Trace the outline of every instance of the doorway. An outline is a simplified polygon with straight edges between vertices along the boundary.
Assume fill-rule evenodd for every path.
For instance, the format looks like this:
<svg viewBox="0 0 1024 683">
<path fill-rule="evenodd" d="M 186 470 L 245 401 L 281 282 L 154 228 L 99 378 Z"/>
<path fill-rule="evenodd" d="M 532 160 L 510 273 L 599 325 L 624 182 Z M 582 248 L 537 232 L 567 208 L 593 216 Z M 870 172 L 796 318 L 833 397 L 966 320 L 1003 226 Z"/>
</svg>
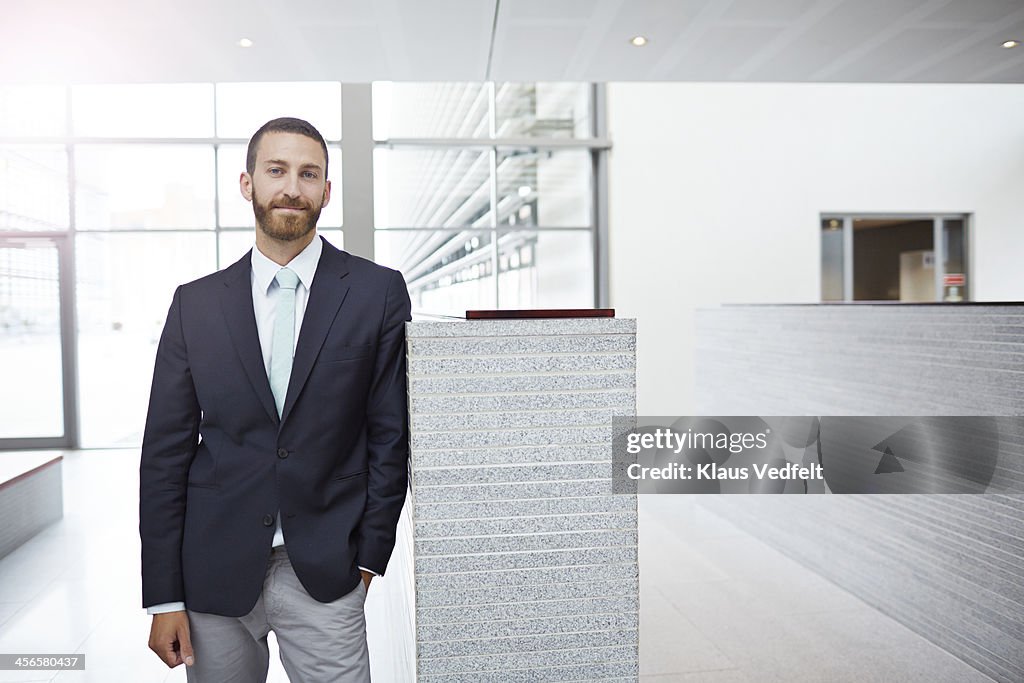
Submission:
<svg viewBox="0 0 1024 683">
<path fill-rule="evenodd" d="M 65 235 L 36 235 L 0 235 L 0 375 L 3 379 L 0 395 L 0 449 L 69 448 L 77 441 L 77 418 L 74 399 L 75 393 L 73 300 L 69 270 L 71 266 L 69 237 Z"/>
</svg>

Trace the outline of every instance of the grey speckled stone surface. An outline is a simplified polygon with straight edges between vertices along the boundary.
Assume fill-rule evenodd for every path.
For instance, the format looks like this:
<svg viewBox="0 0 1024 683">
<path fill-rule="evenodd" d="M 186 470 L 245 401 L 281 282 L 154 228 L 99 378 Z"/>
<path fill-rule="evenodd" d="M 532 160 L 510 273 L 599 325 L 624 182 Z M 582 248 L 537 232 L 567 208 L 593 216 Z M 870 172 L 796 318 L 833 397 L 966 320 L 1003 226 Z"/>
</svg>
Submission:
<svg viewBox="0 0 1024 683">
<path fill-rule="evenodd" d="M 416 572 L 423 574 L 435 574 L 457 572 L 483 572 L 507 569 L 524 569 L 528 570 L 579 565 L 598 565 L 634 562 L 636 555 L 636 546 L 618 546 L 612 547 L 523 552 L 513 552 L 467 555 L 417 557 L 415 561 Z"/>
<path fill-rule="evenodd" d="M 463 338 L 472 337 L 545 336 L 626 334 L 631 335 L 636 334 L 636 320 L 620 318 L 576 318 L 570 319 L 507 320 L 498 321 L 486 320 L 414 321 L 406 324 L 406 335 L 408 339 L 459 337 Z"/>
<path fill-rule="evenodd" d="M 635 322 L 630 320 L 571 320 L 416 322 L 408 326 L 411 432 L 411 499 L 417 635 L 417 674 L 420 681 L 553 681 L 615 679 L 636 680 L 638 673 L 638 588 L 636 497 L 611 495 L 611 425 L 613 416 L 635 414 Z"/>
<path fill-rule="evenodd" d="M 515 653 L 510 655 L 493 655 L 437 658 L 433 660 L 420 659 L 421 666 L 428 667 L 432 673 L 460 674 L 470 672 L 503 672 L 513 667 L 522 665 L 524 657 L 520 654 Z M 602 663 L 610 661 L 620 662 L 636 660 L 637 652 L 636 647 L 616 645 L 597 648 L 579 648 L 545 651 L 545 662 L 555 666 L 561 665 L 574 666 L 589 662 Z"/>
<path fill-rule="evenodd" d="M 569 617 L 580 614 L 634 612 L 638 609 L 636 599 L 630 596 L 616 596 L 569 600 L 556 600 L 476 605 L 472 609 L 473 621 L 492 621 L 496 620 L 556 617 Z M 419 609 L 417 622 L 425 625 L 458 623 L 466 619 L 466 607 L 454 607 Z"/>
<path fill-rule="evenodd" d="M 625 352 L 635 352 L 635 336 L 628 334 L 611 335 L 514 336 L 478 338 L 409 339 L 409 354 L 416 357 L 450 356 L 454 357 L 531 354 Z"/>
<path fill-rule="evenodd" d="M 615 579 L 614 581 L 579 581 L 568 583 L 562 582 L 560 573 L 557 582 L 554 577 L 548 577 L 549 583 L 521 585 L 506 587 L 469 588 L 452 593 L 435 590 L 421 590 L 417 596 L 419 608 L 425 608 L 457 606 L 464 608 L 468 606 L 528 602 L 547 600 L 569 600 L 599 598 L 615 595 L 634 595 L 639 589 L 638 581 L 632 578 Z"/>
<path fill-rule="evenodd" d="M 635 370 L 599 373 L 580 372 L 561 374 L 555 374 L 492 376 L 410 378 L 409 385 L 414 398 L 428 395 L 471 394 L 475 393 L 496 394 L 509 393 L 570 392 L 578 390 L 601 389 L 618 390 L 635 387 Z"/>
<path fill-rule="evenodd" d="M 493 484 L 538 481 L 556 481 L 591 480 L 610 476 L 611 462 L 607 460 L 603 462 L 593 463 L 547 464 L 481 467 L 434 468 L 415 471 L 415 482 L 418 487 L 429 486 L 467 484 Z"/>
<path fill-rule="evenodd" d="M 412 415 L 412 429 L 425 432 L 438 431 L 455 431 L 501 429 L 518 429 L 542 427 L 562 427 L 569 424 L 584 425 L 605 425 L 610 423 L 613 416 L 627 415 L 632 406 L 616 406 L 600 409 L 548 410 L 532 410 L 460 413 L 446 414 Z"/>
<path fill-rule="evenodd" d="M 631 389 L 623 390 L 605 390 L 577 391 L 566 393 L 554 392 L 521 394 L 505 393 L 494 395 L 430 396 L 412 396 L 410 409 L 415 417 L 439 414 L 464 414 L 468 412 L 502 412 L 556 410 L 623 407 L 628 408 L 626 414 L 633 414 L 635 410 L 635 391 Z"/>
<path fill-rule="evenodd" d="M 414 467 L 418 469 L 428 469 L 438 467 L 518 464 L 564 463 L 579 462 L 611 461 L 611 444 L 574 445 L 556 444 L 548 445 L 456 449 L 418 449 L 412 453 Z"/>
<path fill-rule="evenodd" d="M 635 681 L 639 675 L 637 662 L 614 662 L 589 665 L 572 665 L 554 668 L 549 667 L 456 674 L 421 675 L 421 680 L 433 683 L 443 682 L 448 683 L 558 683 L 602 681 L 606 679 L 623 677 Z"/>
<path fill-rule="evenodd" d="M 518 499 L 494 501 L 468 502 L 464 501 L 431 503 L 420 498 L 415 499 L 415 516 L 417 520 L 451 520 L 497 518 L 522 516 L 527 517 L 541 515 L 566 515 L 624 511 L 636 513 L 636 496 L 608 496 L 603 493 L 587 497 L 569 497 L 541 499 Z"/>
<path fill-rule="evenodd" d="M 639 616 L 637 612 L 621 613 L 607 614 L 575 615 L 568 617 L 557 617 L 538 619 L 520 619 L 476 622 L 466 621 L 461 623 L 458 632 L 462 639 L 495 638 L 523 635 L 535 635 L 591 631 L 630 630 L 639 628 Z M 429 625 L 417 624 L 418 639 L 422 642 L 435 642 L 455 639 L 450 624 L 438 625 Z"/>
<path fill-rule="evenodd" d="M 415 531 L 417 539 L 448 539 L 465 536 L 507 535 L 517 533 L 541 533 L 561 531 L 578 531 L 596 529 L 622 529 L 635 530 L 637 526 L 637 516 L 635 512 L 607 513 L 588 515 L 575 515 L 539 516 L 535 517 L 447 520 L 438 522 L 420 521 L 415 523 Z"/>
<path fill-rule="evenodd" d="M 637 530 L 610 530 L 600 529 L 567 533 L 551 533 L 489 536 L 468 538 L 437 539 L 433 540 L 419 539 L 415 540 L 415 549 L 418 557 L 423 558 L 438 556 L 457 556 L 534 551 L 560 550 L 580 548 L 586 549 L 636 545 L 637 539 Z"/>
<path fill-rule="evenodd" d="M 537 482 L 508 484 L 469 485 L 459 486 L 429 486 L 417 487 L 414 482 L 413 495 L 416 503 L 460 502 L 513 500 L 535 498 L 539 499 L 554 498 L 569 499 L 576 496 L 587 497 L 602 497 L 611 495 L 611 484 L 610 477 L 590 481 Z M 566 508 L 571 510 L 572 500 L 566 500 Z"/>
<path fill-rule="evenodd" d="M 565 373 L 572 372 L 601 372 L 633 369 L 635 365 L 635 358 L 633 354 L 596 354 L 582 355 L 574 354 L 570 355 L 443 358 L 430 358 L 420 359 L 410 356 L 408 367 L 410 377 L 415 378 L 423 376 L 446 376 Z"/>
<path fill-rule="evenodd" d="M 416 591 L 436 591 L 442 593 L 457 591 L 484 590 L 490 588 L 509 588 L 547 584 L 554 580 L 550 574 L 512 569 L 506 570 L 494 569 L 477 573 L 453 573 L 437 572 L 433 575 L 424 574 L 416 575 Z M 569 564 L 559 567 L 557 574 L 558 583 L 588 583 L 606 581 L 622 580 L 626 589 L 632 584 L 624 582 L 638 578 L 638 566 L 635 561 L 599 566 L 582 566 Z"/>
<path fill-rule="evenodd" d="M 411 449 L 436 449 L 559 444 L 590 444 L 611 442 L 610 418 L 608 426 L 572 426 L 529 429 L 484 430 L 461 432 L 432 432 L 412 431 L 411 441 Z"/>
</svg>

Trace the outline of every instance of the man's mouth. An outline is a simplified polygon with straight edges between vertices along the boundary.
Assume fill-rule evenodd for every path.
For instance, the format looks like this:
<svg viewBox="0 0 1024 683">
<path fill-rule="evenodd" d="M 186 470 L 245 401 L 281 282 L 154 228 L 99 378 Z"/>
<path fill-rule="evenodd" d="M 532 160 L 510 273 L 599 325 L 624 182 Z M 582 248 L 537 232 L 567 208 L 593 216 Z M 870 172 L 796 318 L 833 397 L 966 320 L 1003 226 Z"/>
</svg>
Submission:
<svg viewBox="0 0 1024 683">
<path fill-rule="evenodd" d="M 277 210 L 298 212 L 305 211 L 304 207 L 284 206 L 276 206 L 272 208 Z"/>
</svg>

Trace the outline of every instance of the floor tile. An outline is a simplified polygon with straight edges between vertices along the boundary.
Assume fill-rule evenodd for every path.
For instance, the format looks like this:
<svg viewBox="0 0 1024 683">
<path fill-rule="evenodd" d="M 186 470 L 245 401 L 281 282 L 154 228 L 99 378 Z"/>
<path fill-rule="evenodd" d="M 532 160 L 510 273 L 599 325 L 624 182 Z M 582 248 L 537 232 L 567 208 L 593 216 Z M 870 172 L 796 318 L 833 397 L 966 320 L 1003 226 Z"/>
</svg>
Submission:
<svg viewBox="0 0 1024 683">
<path fill-rule="evenodd" d="M 926 640 L 701 506 L 699 496 L 641 495 L 638 505 L 641 594 L 641 681 L 653 683 L 856 683 L 918 681 L 925 683 L 982 683 L 990 680 Z M 150 619 L 140 607 L 139 546 L 137 524 L 138 454 L 135 450 L 77 452 L 65 454 L 65 518 L 0 561 L 0 652 L 21 646 L 38 652 L 79 651 L 87 653 L 87 672 L 0 672 L 0 682 L 41 680 L 149 683 L 185 683 L 185 668 L 167 669 L 146 646 Z M 288 683 L 273 642 L 269 683 Z M 386 636 L 386 617 L 369 613 L 367 623 Z M 374 683 L 408 683 L 376 679 Z"/>
<path fill-rule="evenodd" d="M 660 589 L 653 587 L 641 589 L 640 636 L 640 674 L 648 675 L 678 674 L 728 668 L 733 666 L 732 661 L 697 629 L 666 597 Z"/>
</svg>

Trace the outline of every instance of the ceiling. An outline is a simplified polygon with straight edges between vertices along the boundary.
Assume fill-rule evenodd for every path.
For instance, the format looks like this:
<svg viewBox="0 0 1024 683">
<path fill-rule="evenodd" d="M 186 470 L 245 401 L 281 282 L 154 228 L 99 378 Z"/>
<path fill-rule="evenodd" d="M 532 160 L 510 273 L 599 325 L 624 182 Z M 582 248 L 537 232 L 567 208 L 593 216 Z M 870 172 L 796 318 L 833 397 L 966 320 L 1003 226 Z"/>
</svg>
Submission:
<svg viewBox="0 0 1024 683">
<path fill-rule="evenodd" d="M 1000 43 L 1013 38 L 1024 42 L 1024 0 L 303 0 L 297 3 L 280 0 L 0 0 L 0 83 L 170 82 L 332 80 L 363 82 L 378 80 L 439 81 L 637 81 L 958 82 L 1024 83 L 1024 45 L 1006 50 Z M 647 36 L 649 44 L 639 49 L 628 43 L 635 34 Z M 250 48 L 237 47 L 243 36 L 254 42 Z"/>
</svg>

